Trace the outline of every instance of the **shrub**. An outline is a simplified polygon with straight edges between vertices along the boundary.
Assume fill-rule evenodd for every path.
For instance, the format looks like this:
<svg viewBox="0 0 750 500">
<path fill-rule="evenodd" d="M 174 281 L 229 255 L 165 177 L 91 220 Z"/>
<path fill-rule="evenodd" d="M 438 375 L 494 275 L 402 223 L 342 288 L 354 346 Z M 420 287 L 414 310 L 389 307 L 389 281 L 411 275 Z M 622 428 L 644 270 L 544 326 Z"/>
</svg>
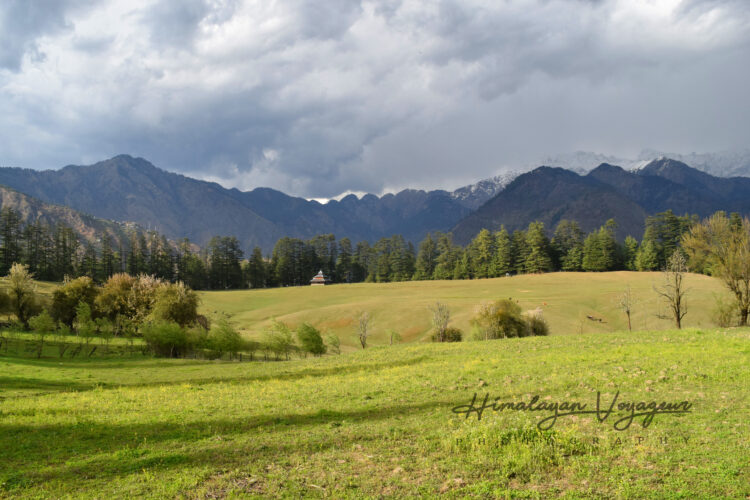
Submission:
<svg viewBox="0 0 750 500">
<path fill-rule="evenodd" d="M 535 315 L 530 315 L 526 318 L 526 322 L 528 327 L 528 334 L 534 336 L 545 336 L 549 334 L 549 327 L 547 323 L 541 316 Z"/>
<path fill-rule="evenodd" d="M 163 288 L 169 285 L 162 280 L 148 275 L 140 275 L 136 278 L 124 273 L 119 273 L 110 277 L 102 287 L 96 301 L 96 307 L 100 312 L 114 322 L 119 315 L 132 319 L 137 326 L 145 321 L 152 313 L 157 297 L 157 293 Z M 159 321 L 165 318 L 151 318 Z"/>
<path fill-rule="evenodd" d="M 262 348 L 261 343 L 255 340 L 243 339 L 241 350 L 249 354 L 252 361 L 256 352 Z"/>
<path fill-rule="evenodd" d="M 153 352 L 158 356 L 175 358 L 185 355 L 191 348 L 188 335 L 186 331 L 176 323 L 164 321 L 159 321 L 145 324 L 142 330 L 144 339 Z"/>
<path fill-rule="evenodd" d="M 91 278 L 84 276 L 72 280 L 68 279 L 64 281 L 63 285 L 54 291 L 51 306 L 52 317 L 56 320 L 72 328 L 75 318 L 76 306 L 81 302 L 86 302 L 93 311 L 96 298 L 98 294 L 98 289 Z"/>
<path fill-rule="evenodd" d="M 135 314 L 134 305 L 129 299 L 130 294 L 136 280 L 135 278 L 125 273 L 118 273 L 110 277 L 103 285 L 95 302 L 99 311 L 113 321 L 119 316 L 128 318 L 132 318 Z"/>
<path fill-rule="evenodd" d="M 236 354 L 242 348 L 243 342 L 242 338 L 238 332 L 232 327 L 226 319 L 221 319 L 208 331 L 207 344 L 207 348 L 217 353 L 221 356 L 225 353 Z"/>
<path fill-rule="evenodd" d="M 390 345 L 393 345 L 397 343 L 401 342 L 402 338 L 400 334 L 394 330 L 393 329 L 389 329 L 385 331 L 388 334 L 389 338 Z"/>
<path fill-rule="evenodd" d="M 297 329 L 296 333 L 302 351 L 318 356 L 325 354 L 326 350 L 327 350 L 320 333 L 315 327 L 307 323 L 302 323 Z"/>
<path fill-rule="evenodd" d="M 41 357 L 44 345 L 44 340 L 45 336 L 51 333 L 55 330 L 56 323 L 52 318 L 47 311 L 43 311 L 38 315 L 31 318 L 30 317 L 29 324 L 34 331 L 35 335 L 39 342 L 39 345 L 37 357 Z"/>
<path fill-rule="evenodd" d="M 525 336 L 528 326 L 522 315 L 520 306 L 508 299 L 504 299 L 490 303 L 481 304 L 478 308 L 475 316 L 471 321 L 473 329 L 473 335 L 476 340 L 485 340 L 510 337 L 518 337 Z"/>
<path fill-rule="evenodd" d="M 7 277 L 9 284 L 8 294 L 12 311 L 23 325 L 25 329 L 29 329 L 29 319 L 42 311 L 42 307 L 40 301 L 36 296 L 36 292 L 33 280 L 33 275 L 28 271 L 28 266 L 14 262 Z"/>
<path fill-rule="evenodd" d="M 338 336 L 332 333 L 331 333 L 326 336 L 326 342 L 329 349 L 333 352 L 337 354 L 341 354 L 340 345 L 340 340 Z"/>
<path fill-rule="evenodd" d="M 290 354 L 298 348 L 293 340 L 292 332 L 288 326 L 282 322 L 273 319 L 271 327 L 264 332 L 264 336 L 266 347 L 277 356 L 277 360 L 280 355 L 284 355 L 288 361 Z"/>
<path fill-rule="evenodd" d="M 720 296 L 715 297 L 716 303 L 715 307 L 712 313 L 712 319 L 717 326 L 724 328 L 737 325 L 739 321 L 739 308 L 736 299 L 733 299 L 726 301 Z"/>
<path fill-rule="evenodd" d="M 448 327 L 445 332 L 445 336 L 446 342 L 461 342 L 463 335 L 461 330 L 455 327 Z"/>
<path fill-rule="evenodd" d="M 42 311 L 41 313 L 33 317 L 29 320 L 29 324 L 33 331 L 37 333 L 42 333 L 46 334 L 54 332 L 56 325 L 54 320 L 47 311 Z"/>
<path fill-rule="evenodd" d="M 90 340 L 94 335 L 97 329 L 95 322 L 92 319 L 90 306 L 85 302 L 79 302 L 75 310 L 76 314 L 74 324 L 78 335 L 86 340 L 86 345 L 88 345 Z"/>
<path fill-rule="evenodd" d="M 463 335 L 461 330 L 455 327 L 447 327 L 442 333 L 442 337 L 438 332 L 432 333 L 431 340 L 434 342 L 461 342 Z"/>
<path fill-rule="evenodd" d="M 197 310 L 200 300 L 197 294 L 182 282 L 178 282 L 173 284 L 164 284 L 156 289 L 151 316 L 154 319 L 174 322 L 184 327 L 196 322 L 198 317 Z"/>
</svg>

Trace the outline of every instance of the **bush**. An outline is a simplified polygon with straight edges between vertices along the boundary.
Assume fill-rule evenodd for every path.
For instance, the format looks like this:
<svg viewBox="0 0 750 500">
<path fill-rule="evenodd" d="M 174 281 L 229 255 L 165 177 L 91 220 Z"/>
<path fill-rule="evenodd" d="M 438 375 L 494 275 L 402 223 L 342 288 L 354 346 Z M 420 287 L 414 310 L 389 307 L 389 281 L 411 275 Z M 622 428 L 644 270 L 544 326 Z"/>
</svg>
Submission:
<svg viewBox="0 0 750 500">
<path fill-rule="evenodd" d="M 715 297 L 716 303 L 715 307 L 712 313 L 712 319 L 717 326 L 724 328 L 737 325 L 739 321 L 739 310 L 736 299 L 733 299 L 726 301 L 720 296 Z"/>
<path fill-rule="evenodd" d="M 118 316 L 129 318 L 133 318 L 135 314 L 134 305 L 129 298 L 136 279 L 125 273 L 118 273 L 110 277 L 103 285 L 95 302 L 99 311 L 113 321 L 116 321 Z"/>
<path fill-rule="evenodd" d="M 91 278 L 85 276 L 72 280 L 66 279 L 62 286 L 55 290 L 53 294 L 51 309 L 52 315 L 54 319 L 72 328 L 75 319 L 76 307 L 80 302 L 86 302 L 93 311 L 96 298 L 98 294 L 98 289 Z"/>
<path fill-rule="evenodd" d="M 200 301 L 196 292 L 192 290 L 181 282 L 171 284 L 165 284 L 161 286 L 156 290 L 151 317 L 154 319 L 174 322 L 184 327 L 196 322 L 198 317 L 197 309 Z"/>
<path fill-rule="evenodd" d="M 86 345 L 88 345 L 91 338 L 96 333 L 97 327 L 95 323 L 92 319 L 90 306 L 85 302 L 79 302 L 75 310 L 76 312 L 74 324 L 78 335 L 86 340 Z"/>
<path fill-rule="evenodd" d="M 442 342 L 461 342 L 463 335 L 462 331 L 455 327 L 447 327 L 443 333 L 443 337 Z M 437 332 L 430 337 L 433 342 L 440 342 L 439 336 Z"/>
<path fill-rule="evenodd" d="M 39 334 L 46 334 L 54 332 L 56 328 L 56 324 L 54 320 L 47 311 L 43 311 L 38 315 L 33 317 L 29 320 L 29 324 L 33 331 Z"/>
<path fill-rule="evenodd" d="M 549 327 L 547 322 L 540 316 L 534 315 L 529 315 L 526 319 L 528 330 L 528 334 L 534 336 L 545 336 L 549 334 Z"/>
<path fill-rule="evenodd" d="M 209 330 L 205 345 L 208 349 L 217 353 L 219 357 L 225 353 L 237 354 L 243 345 L 243 340 L 239 333 L 232 327 L 226 319 L 221 319 Z"/>
<path fill-rule="evenodd" d="M 7 277 L 9 286 L 8 295 L 9 296 L 11 309 L 18 319 L 23 325 L 25 329 L 29 329 L 29 319 L 38 314 L 42 311 L 42 304 L 37 296 L 32 274 L 28 271 L 28 266 L 14 262 Z"/>
<path fill-rule="evenodd" d="M 262 348 L 261 343 L 255 340 L 243 339 L 241 349 L 244 352 L 249 354 L 252 361 L 255 353 Z"/>
<path fill-rule="evenodd" d="M 328 347 L 333 353 L 337 354 L 341 354 L 340 345 L 340 340 L 338 336 L 332 333 L 331 333 L 326 336 L 326 342 Z"/>
<path fill-rule="evenodd" d="M 282 354 L 288 360 L 291 353 L 297 349 L 291 330 L 287 325 L 274 319 L 270 328 L 264 332 L 264 336 L 266 348 L 275 354 L 277 358 Z"/>
<path fill-rule="evenodd" d="M 545 335 L 549 335 L 549 328 L 547 323 L 541 316 L 532 314 L 528 315 L 523 314 L 519 305 L 508 299 L 480 305 L 475 316 L 472 320 L 472 337 L 476 340 L 484 340 L 501 338 Z"/>
<path fill-rule="evenodd" d="M 142 330 L 144 339 L 153 352 L 158 356 L 176 358 L 184 355 L 192 349 L 191 342 L 186 330 L 179 326 L 176 322 L 159 321 L 145 324 Z"/>
<path fill-rule="evenodd" d="M 485 303 L 480 305 L 475 316 L 471 321 L 473 329 L 473 335 L 476 340 L 485 340 L 512 337 L 521 337 L 526 335 L 528 326 L 522 315 L 520 306 L 508 299 L 504 299 L 491 303 Z"/>
<path fill-rule="evenodd" d="M 302 351 L 318 356 L 325 354 L 326 350 L 327 350 L 320 333 L 315 327 L 307 323 L 302 323 L 297 329 L 296 333 Z"/>
</svg>

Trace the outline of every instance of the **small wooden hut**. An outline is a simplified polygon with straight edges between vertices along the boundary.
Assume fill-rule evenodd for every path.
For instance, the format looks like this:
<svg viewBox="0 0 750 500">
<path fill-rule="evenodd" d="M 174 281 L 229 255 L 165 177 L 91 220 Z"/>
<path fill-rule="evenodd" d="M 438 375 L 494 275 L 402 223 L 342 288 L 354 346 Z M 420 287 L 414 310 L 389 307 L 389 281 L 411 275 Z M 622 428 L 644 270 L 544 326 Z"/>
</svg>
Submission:
<svg viewBox="0 0 750 500">
<path fill-rule="evenodd" d="M 324 274 L 321 269 L 317 275 L 316 275 L 310 280 L 310 284 L 313 285 L 325 285 L 330 284 L 330 279 L 324 275 Z"/>
</svg>

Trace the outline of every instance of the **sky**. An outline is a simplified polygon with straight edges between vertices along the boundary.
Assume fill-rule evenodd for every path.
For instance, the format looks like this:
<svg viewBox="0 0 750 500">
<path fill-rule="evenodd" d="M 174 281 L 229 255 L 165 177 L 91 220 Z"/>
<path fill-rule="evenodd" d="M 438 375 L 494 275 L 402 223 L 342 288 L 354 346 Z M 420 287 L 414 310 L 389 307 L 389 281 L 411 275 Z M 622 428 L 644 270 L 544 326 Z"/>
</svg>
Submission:
<svg viewBox="0 0 750 500">
<path fill-rule="evenodd" d="M 385 0 L 377 2 L 349 0 L 300 1 L 296 0 L 3 0 L 0 4 L 0 165 L 42 169 L 92 163 L 123 153 L 146 158 L 160 168 L 246 190 L 263 186 L 310 198 L 328 198 L 348 191 L 380 193 L 405 188 L 454 188 L 556 153 L 584 150 L 631 158 L 644 148 L 688 153 L 748 148 L 750 136 L 750 0 Z"/>
</svg>

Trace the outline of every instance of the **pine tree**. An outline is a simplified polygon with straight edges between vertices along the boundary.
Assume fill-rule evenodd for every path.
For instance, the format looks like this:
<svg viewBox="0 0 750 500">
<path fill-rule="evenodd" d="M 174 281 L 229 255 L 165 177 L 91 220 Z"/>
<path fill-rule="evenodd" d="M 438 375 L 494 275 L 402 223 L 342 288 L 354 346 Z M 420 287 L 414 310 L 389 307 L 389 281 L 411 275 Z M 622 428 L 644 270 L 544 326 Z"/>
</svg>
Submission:
<svg viewBox="0 0 750 500">
<path fill-rule="evenodd" d="M 469 246 L 468 251 L 470 258 L 472 276 L 476 278 L 487 278 L 496 276 L 494 264 L 495 256 L 496 252 L 495 239 L 487 229 L 482 229 L 472 241 Z"/>
<path fill-rule="evenodd" d="M 544 224 L 541 222 L 531 222 L 526 233 L 526 244 L 529 252 L 525 261 L 525 269 L 527 273 L 540 273 L 552 271 L 552 261 L 550 255 L 550 248 L 549 241 L 544 231 Z"/>
<path fill-rule="evenodd" d="M 499 276 L 504 276 L 512 271 L 513 271 L 512 250 L 512 242 L 508 232 L 503 225 L 500 230 L 496 235 L 496 252 L 494 262 L 495 275 Z"/>
<path fill-rule="evenodd" d="M 606 265 L 602 250 L 598 232 L 593 232 L 588 235 L 584 241 L 583 249 L 582 266 L 584 271 L 590 271 L 598 272 L 606 270 Z"/>
<path fill-rule="evenodd" d="M 634 262 L 635 268 L 639 271 L 651 271 L 659 269 L 659 257 L 653 241 L 649 239 L 643 242 L 637 252 Z"/>
<path fill-rule="evenodd" d="M 437 251 L 438 255 L 436 261 L 436 266 L 433 274 L 433 278 L 439 280 L 448 280 L 453 279 L 455 271 L 458 261 L 461 257 L 462 252 L 460 248 L 453 244 L 451 233 L 436 233 Z"/>
<path fill-rule="evenodd" d="M 353 253 L 351 241 L 350 239 L 345 237 L 340 240 L 338 244 L 338 255 L 336 265 L 336 276 L 338 281 L 348 283 L 352 282 L 354 277 L 352 268 L 353 262 Z"/>
<path fill-rule="evenodd" d="M 422 241 L 419 246 L 419 250 L 416 258 L 414 280 L 428 280 L 433 279 L 436 266 L 437 266 L 438 251 L 436 242 L 429 233 Z"/>
<path fill-rule="evenodd" d="M 632 271 L 636 270 L 636 266 L 635 262 L 638 249 L 638 243 L 636 239 L 631 236 L 627 236 L 624 242 L 623 251 L 623 262 L 625 269 Z"/>
<path fill-rule="evenodd" d="M 251 257 L 247 262 L 246 275 L 247 281 L 251 288 L 264 288 L 266 285 L 266 265 L 262 255 L 262 252 L 260 248 L 256 246 L 253 250 Z"/>
<path fill-rule="evenodd" d="M 512 259 L 514 270 L 516 273 L 520 274 L 525 272 L 526 268 L 525 269 L 526 259 L 529 254 L 529 249 L 526 240 L 525 232 L 520 230 L 515 230 L 512 236 Z"/>
</svg>

